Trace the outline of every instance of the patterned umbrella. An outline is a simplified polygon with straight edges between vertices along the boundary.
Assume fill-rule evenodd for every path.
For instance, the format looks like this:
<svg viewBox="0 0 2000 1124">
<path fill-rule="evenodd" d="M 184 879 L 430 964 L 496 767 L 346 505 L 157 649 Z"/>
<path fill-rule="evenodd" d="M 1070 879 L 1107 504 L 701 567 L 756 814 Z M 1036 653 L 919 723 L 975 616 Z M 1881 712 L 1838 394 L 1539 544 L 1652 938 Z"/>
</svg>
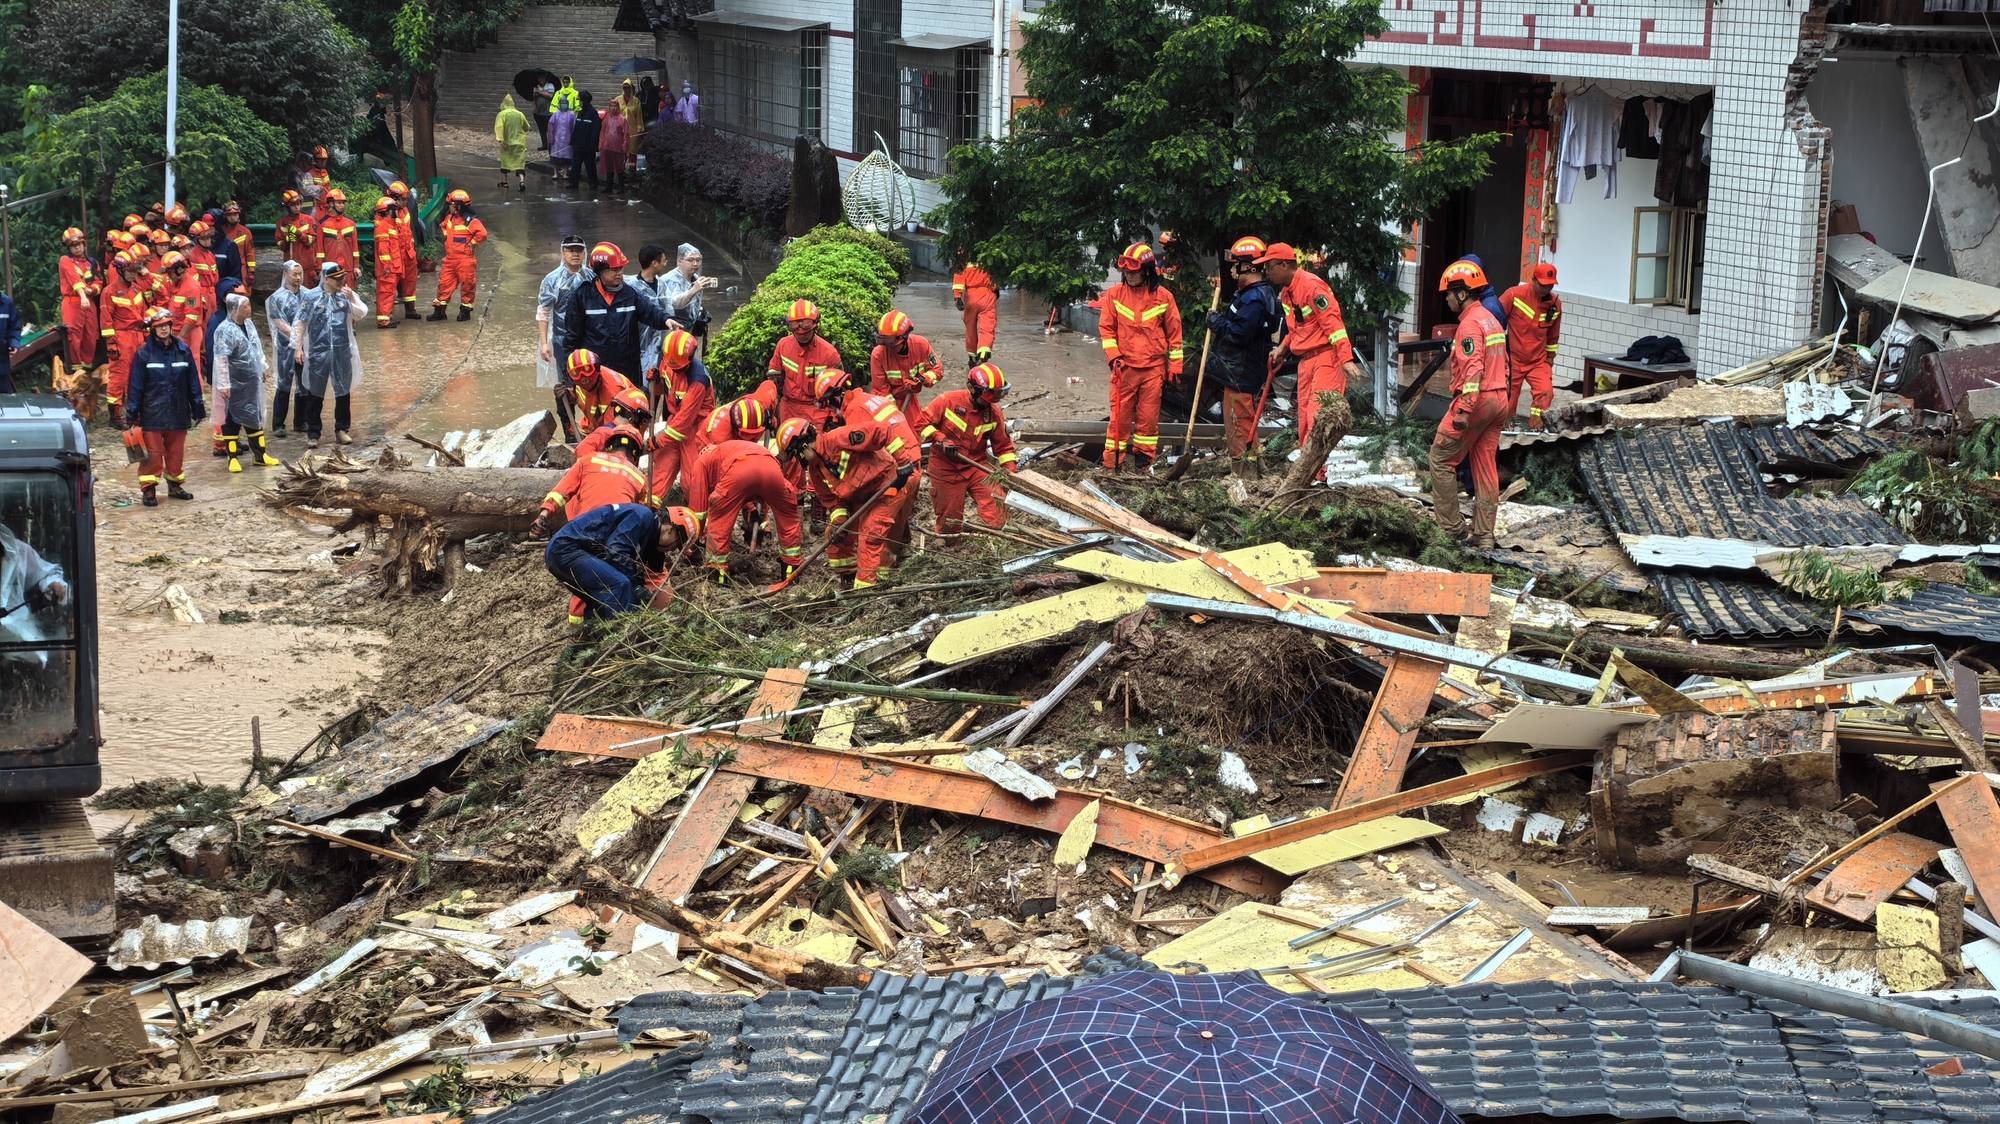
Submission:
<svg viewBox="0 0 2000 1124">
<path fill-rule="evenodd" d="M 913 1124 L 1356 1124 L 1457 1124 L 1457 1118 L 1406 1059 L 1363 1022 L 1330 1005 L 1270 988 L 1254 973 L 1181 976 L 1155 971 L 1129 971 L 1072 989 L 1059 997 L 1028 1004 L 974 1027 L 952 1046 L 911 1119 Z"/>
</svg>

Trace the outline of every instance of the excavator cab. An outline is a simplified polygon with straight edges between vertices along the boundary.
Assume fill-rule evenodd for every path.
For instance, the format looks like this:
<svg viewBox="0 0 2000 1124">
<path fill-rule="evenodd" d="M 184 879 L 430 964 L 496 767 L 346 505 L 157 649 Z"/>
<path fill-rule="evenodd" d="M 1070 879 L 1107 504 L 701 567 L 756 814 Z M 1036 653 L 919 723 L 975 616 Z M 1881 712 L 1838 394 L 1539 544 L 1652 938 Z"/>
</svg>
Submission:
<svg viewBox="0 0 2000 1124">
<path fill-rule="evenodd" d="M 110 856 L 95 843 L 79 799 L 95 793 L 101 784 L 93 485 L 85 424 L 61 397 L 0 395 L 0 900 L 61 937 L 89 936 L 107 932 L 112 916 Z"/>
</svg>

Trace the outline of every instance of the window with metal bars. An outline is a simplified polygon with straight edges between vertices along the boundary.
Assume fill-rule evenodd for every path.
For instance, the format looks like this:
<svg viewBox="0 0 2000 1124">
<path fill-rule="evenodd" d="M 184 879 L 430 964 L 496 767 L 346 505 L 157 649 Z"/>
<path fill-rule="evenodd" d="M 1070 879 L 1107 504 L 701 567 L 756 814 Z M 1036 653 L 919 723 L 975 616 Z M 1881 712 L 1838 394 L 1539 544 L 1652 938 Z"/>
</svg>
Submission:
<svg viewBox="0 0 2000 1124">
<path fill-rule="evenodd" d="M 948 154 L 953 147 L 985 135 L 982 93 L 986 52 L 962 48 L 954 51 L 901 51 L 897 153 L 898 161 L 911 176 L 933 178 L 945 174 Z"/>
<path fill-rule="evenodd" d="M 866 153 L 876 148 L 878 136 L 891 157 L 899 157 L 898 110 L 898 70 L 897 49 L 891 42 L 901 34 L 902 0 L 855 0 L 854 79 L 854 149 Z"/>
<path fill-rule="evenodd" d="M 828 31 L 822 27 L 800 32 L 800 114 L 799 133 L 823 140 L 825 135 L 824 109 L 825 105 L 827 45 Z"/>
<path fill-rule="evenodd" d="M 701 62 L 704 124 L 788 148 L 800 133 L 823 138 L 827 31 L 822 27 L 791 33 L 732 28 L 704 29 Z"/>
</svg>

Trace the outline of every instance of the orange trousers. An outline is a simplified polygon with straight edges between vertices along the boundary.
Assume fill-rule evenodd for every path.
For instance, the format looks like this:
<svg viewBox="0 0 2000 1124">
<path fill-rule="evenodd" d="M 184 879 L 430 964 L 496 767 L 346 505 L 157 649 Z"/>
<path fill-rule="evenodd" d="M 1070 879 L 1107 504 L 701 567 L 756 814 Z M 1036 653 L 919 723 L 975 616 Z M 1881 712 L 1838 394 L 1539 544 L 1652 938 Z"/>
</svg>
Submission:
<svg viewBox="0 0 2000 1124">
<path fill-rule="evenodd" d="M 902 497 L 885 497 L 857 516 L 850 517 L 842 533 L 833 539 L 826 556 L 829 568 L 839 571 L 853 568 L 855 589 L 873 586 L 883 565 Z"/>
<path fill-rule="evenodd" d="M 992 527 L 1004 526 L 1007 518 L 1000 491 L 989 484 L 987 472 L 950 461 L 946 456 L 933 455 L 929 473 L 932 501 L 938 534 L 952 534 L 962 531 L 964 508 L 969 493 L 983 522 Z"/>
<path fill-rule="evenodd" d="M 771 510 L 778 531 L 781 554 L 789 565 L 796 563 L 803 555 L 803 534 L 796 505 L 785 502 L 788 487 L 778 463 L 768 458 L 740 460 L 724 478 L 716 483 L 711 493 L 706 527 L 707 565 L 713 568 L 726 568 L 731 552 L 735 526 L 743 509 L 753 503 Z"/>
<path fill-rule="evenodd" d="M 1238 391 L 1225 388 L 1222 393 L 1222 401 L 1226 447 L 1229 457 L 1240 458 L 1256 453 L 1256 411 L 1259 394 L 1252 392 Z"/>
<path fill-rule="evenodd" d="M 402 271 L 391 272 L 382 268 L 379 261 L 376 276 L 376 321 L 379 326 L 390 323 L 396 311 L 396 304 L 403 275 Z"/>
<path fill-rule="evenodd" d="M 990 352 L 993 347 L 997 320 L 997 294 L 994 290 L 982 287 L 969 287 L 965 292 L 965 307 L 963 314 L 967 354 L 975 355 L 982 351 Z"/>
<path fill-rule="evenodd" d="M 95 363 L 99 337 L 99 322 L 97 310 L 72 298 L 62 302 L 62 319 L 65 331 L 64 344 L 64 361 L 72 369 L 86 369 Z"/>
<path fill-rule="evenodd" d="M 1113 363 L 1110 384 L 1110 415 L 1102 462 L 1104 467 L 1116 469 L 1123 464 L 1128 454 L 1140 458 L 1143 465 L 1150 465 L 1158 452 L 1160 401 L 1167 369 L 1164 361 L 1143 367 L 1121 361 Z"/>
<path fill-rule="evenodd" d="M 122 404 L 128 392 L 132 365 L 137 351 L 143 344 L 143 332 L 118 330 L 110 340 L 110 370 L 107 389 L 107 397 L 112 404 Z"/>
<path fill-rule="evenodd" d="M 1325 392 L 1343 396 L 1346 391 L 1346 373 L 1338 358 L 1337 349 L 1329 347 L 1299 360 L 1296 392 L 1300 425 L 1300 446 L 1305 444 L 1320 409 L 1319 394 Z"/>
<path fill-rule="evenodd" d="M 1434 506 L 1440 527 L 1453 533 L 1462 528 L 1456 468 L 1469 457 L 1475 495 L 1472 529 L 1473 535 L 1489 539 L 1494 533 L 1500 487 L 1496 457 L 1504 425 L 1511 413 L 1512 392 L 1506 388 L 1459 396 L 1440 423 L 1429 454 Z"/>
<path fill-rule="evenodd" d="M 140 465 L 138 478 L 142 488 L 154 488 L 163 478 L 170 483 L 185 483 L 184 461 L 187 430 L 145 430 L 142 434 L 147 457 Z"/>
<path fill-rule="evenodd" d="M 434 303 L 435 308 L 441 309 L 448 306 L 453 289 L 457 289 L 461 308 L 469 310 L 475 303 L 477 284 L 477 259 L 473 253 L 448 254 L 442 260 L 439 269 L 439 280 Z"/>
</svg>

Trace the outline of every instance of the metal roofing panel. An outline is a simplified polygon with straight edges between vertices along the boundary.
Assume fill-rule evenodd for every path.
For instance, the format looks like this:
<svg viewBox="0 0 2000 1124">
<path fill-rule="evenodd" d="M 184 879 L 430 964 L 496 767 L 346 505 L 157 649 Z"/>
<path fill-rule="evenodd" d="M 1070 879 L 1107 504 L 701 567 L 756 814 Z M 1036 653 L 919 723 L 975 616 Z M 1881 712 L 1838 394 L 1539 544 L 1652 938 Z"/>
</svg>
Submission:
<svg viewBox="0 0 2000 1124">
<path fill-rule="evenodd" d="M 683 1118 L 679 1111 L 678 1090 L 686 1080 L 692 1065 L 705 1051 L 702 1045 L 681 1046 L 646 1061 L 627 1064 L 599 1076 L 582 1079 L 542 1094 L 522 1099 L 485 1119 L 487 1124 L 618 1124 L 631 1119 L 635 1124 L 678 1124 Z"/>
<path fill-rule="evenodd" d="M 711 11 L 691 16 L 692 20 L 697 23 L 781 32 L 795 32 L 810 28 L 828 26 L 825 19 L 811 19 L 733 11 Z"/>
</svg>

